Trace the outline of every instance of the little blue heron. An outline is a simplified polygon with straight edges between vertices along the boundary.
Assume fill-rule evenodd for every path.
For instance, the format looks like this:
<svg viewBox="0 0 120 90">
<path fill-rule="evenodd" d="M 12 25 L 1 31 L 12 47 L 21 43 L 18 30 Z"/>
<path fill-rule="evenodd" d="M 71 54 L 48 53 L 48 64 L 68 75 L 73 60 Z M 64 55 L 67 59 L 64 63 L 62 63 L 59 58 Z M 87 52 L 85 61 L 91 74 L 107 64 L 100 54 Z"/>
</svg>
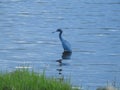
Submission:
<svg viewBox="0 0 120 90">
<path fill-rule="evenodd" d="M 71 46 L 69 42 L 63 39 L 62 35 L 63 31 L 61 29 L 57 29 L 56 32 L 59 32 L 59 38 L 62 44 L 63 48 L 65 52 L 69 52 L 72 53 L 72 51 Z M 54 32 L 53 31 L 53 33 L 54 33 Z"/>
</svg>

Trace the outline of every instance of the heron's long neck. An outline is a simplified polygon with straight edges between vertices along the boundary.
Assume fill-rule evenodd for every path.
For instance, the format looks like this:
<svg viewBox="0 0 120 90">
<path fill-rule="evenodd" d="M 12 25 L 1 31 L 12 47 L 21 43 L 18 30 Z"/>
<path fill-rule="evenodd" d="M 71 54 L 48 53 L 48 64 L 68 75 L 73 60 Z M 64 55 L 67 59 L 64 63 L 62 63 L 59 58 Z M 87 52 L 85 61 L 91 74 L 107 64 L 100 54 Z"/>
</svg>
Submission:
<svg viewBox="0 0 120 90">
<path fill-rule="evenodd" d="M 60 40 L 62 40 L 62 32 L 60 32 L 59 35 Z"/>
</svg>

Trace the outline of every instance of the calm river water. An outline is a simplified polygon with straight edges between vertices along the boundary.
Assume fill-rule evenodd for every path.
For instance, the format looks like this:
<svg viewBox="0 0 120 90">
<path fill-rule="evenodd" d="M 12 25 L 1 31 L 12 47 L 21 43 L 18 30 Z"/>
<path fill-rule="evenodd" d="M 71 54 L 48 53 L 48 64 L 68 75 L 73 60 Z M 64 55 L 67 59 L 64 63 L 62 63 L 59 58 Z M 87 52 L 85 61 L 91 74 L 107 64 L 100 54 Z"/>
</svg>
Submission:
<svg viewBox="0 0 120 90">
<path fill-rule="evenodd" d="M 106 85 L 108 81 L 111 84 L 114 80 L 119 87 L 120 83 L 120 0 L 0 0 L 0 70 L 7 70 L 11 71 L 17 68 L 22 68 L 22 66 L 26 66 L 28 68 L 32 68 L 36 70 L 42 72 L 45 68 L 47 76 L 53 76 L 58 77 L 62 76 L 71 78 L 71 84 L 79 86 L 83 85 L 83 88 L 89 88 L 89 90 L 95 90 L 97 87 Z M 63 50 L 61 44 L 59 40 L 58 33 L 50 33 L 56 30 L 58 27 L 64 30 L 63 37 L 71 43 L 73 52 L 70 59 L 63 59 L 61 65 L 55 61 L 61 59 L 62 54 Z"/>
</svg>

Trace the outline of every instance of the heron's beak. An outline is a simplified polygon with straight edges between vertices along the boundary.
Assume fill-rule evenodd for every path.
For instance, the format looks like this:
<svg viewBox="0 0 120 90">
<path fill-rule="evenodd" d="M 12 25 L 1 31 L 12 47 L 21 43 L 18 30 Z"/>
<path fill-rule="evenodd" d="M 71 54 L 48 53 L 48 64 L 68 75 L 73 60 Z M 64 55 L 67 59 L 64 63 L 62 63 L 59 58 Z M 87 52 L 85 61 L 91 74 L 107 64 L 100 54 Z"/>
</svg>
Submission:
<svg viewBox="0 0 120 90">
<path fill-rule="evenodd" d="M 55 31 L 53 32 L 51 33 L 53 33 L 57 32 Z"/>
</svg>

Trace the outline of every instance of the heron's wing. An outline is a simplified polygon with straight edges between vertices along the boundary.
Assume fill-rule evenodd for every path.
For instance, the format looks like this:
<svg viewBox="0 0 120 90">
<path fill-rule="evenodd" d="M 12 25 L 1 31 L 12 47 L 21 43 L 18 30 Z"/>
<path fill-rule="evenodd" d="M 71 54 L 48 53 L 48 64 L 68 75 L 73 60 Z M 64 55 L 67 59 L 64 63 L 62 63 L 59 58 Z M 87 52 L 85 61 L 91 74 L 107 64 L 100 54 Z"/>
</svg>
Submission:
<svg viewBox="0 0 120 90">
<path fill-rule="evenodd" d="M 63 40 L 62 43 L 64 50 L 68 51 L 72 51 L 71 48 L 71 46 L 69 42 L 65 40 Z"/>
</svg>

